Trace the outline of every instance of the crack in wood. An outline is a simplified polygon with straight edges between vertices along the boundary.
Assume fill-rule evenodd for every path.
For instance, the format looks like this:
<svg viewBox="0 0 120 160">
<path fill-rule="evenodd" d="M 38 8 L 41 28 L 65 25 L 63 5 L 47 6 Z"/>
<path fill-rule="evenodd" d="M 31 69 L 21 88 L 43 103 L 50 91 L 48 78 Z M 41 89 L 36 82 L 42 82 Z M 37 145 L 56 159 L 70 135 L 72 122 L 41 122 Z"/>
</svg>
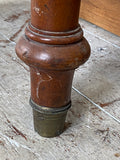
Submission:
<svg viewBox="0 0 120 160">
<path fill-rule="evenodd" d="M 26 140 L 27 140 L 27 138 L 25 134 L 24 134 L 19 130 L 12 124 L 11 124 L 10 120 L 7 119 L 8 125 L 16 135 L 20 135 L 21 136 Z M 7 117 L 6 116 L 6 118 L 7 118 Z"/>
<path fill-rule="evenodd" d="M 14 39 L 19 35 L 20 31 L 21 33 L 23 29 L 29 21 L 31 19 L 27 19 L 23 25 L 21 26 L 19 30 L 12 35 L 9 39 L 10 40 L 5 39 L 7 40 L 0 40 L 0 43 L 9 43 L 14 42 L 15 44 Z"/>
<path fill-rule="evenodd" d="M 11 22 L 12 22 L 19 18 L 20 16 L 25 15 L 30 13 L 30 11 L 23 11 L 20 13 L 14 14 L 9 16 L 9 17 L 4 20 L 4 21 Z"/>
<path fill-rule="evenodd" d="M 24 134 L 11 123 L 10 120 L 9 120 L 4 112 L 2 112 L 7 121 L 8 122 L 6 122 L 9 128 L 13 130 L 12 131 L 17 135 L 20 135 L 22 137 L 27 141 L 27 138 L 25 134 Z"/>
<path fill-rule="evenodd" d="M 120 98 L 118 98 L 110 102 L 104 103 L 99 103 L 99 104 L 102 108 L 110 105 L 118 101 L 120 101 Z"/>
<path fill-rule="evenodd" d="M 13 41 L 23 29 L 30 19 L 27 19 L 25 22 L 20 28 L 17 32 L 10 37 L 10 40 Z"/>
</svg>

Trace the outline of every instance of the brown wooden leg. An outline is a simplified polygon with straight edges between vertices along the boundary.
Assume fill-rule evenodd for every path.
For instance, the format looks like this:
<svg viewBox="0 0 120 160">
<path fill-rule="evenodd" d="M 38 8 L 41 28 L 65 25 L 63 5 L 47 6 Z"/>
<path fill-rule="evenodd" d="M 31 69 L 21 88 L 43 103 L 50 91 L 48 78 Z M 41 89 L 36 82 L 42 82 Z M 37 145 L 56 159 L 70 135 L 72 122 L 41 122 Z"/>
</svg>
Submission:
<svg viewBox="0 0 120 160">
<path fill-rule="evenodd" d="M 58 135 L 63 132 L 64 123 L 67 111 L 71 105 L 71 90 L 73 77 L 75 69 L 81 65 L 89 58 L 90 52 L 90 48 L 88 43 L 83 36 L 83 32 L 78 22 L 79 12 L 80 0 L 58 0 L 54 1 L 50 0 L 31 0 L 31 21 L 28 25 L 25 31 L 25 35 L 21 37 L 16 46 L 16 52 L 20 59 L 24 61 L 30 67 L 31 85 L 31 96 L 30 103 L 33 108 L 34 122 L 34 126 L 36 131 L 42 136 L 49 137 L 53 137 Z"/>
</svg>

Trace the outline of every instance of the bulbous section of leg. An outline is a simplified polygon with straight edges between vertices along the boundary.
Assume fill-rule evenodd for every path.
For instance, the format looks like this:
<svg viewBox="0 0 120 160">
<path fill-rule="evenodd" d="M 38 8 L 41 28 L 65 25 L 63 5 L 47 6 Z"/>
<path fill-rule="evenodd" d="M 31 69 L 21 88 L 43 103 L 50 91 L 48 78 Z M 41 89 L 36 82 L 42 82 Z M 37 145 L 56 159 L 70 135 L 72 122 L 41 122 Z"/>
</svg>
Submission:
<svg viewBox="0 0 120 160">
<path fill-rule="evenodd" d="M 22 36 L 19 40 L 16 46 L 16 52 L 19 58 L 23 61 L 28 65 L 32 67 L 41 69 L 42 70 L 56 70 L 60 71 L 69 70 L 73 70 L 77 68 L 81 65 L 87 61 L 90 55 L 90 47 L 87 41 L 84 37 L 77 42 L 72 44 L 62 45 L 50 45 L 36 42 L 36 41 L 31 40 L 27 37 L 26 36 Z"/>
</svg>

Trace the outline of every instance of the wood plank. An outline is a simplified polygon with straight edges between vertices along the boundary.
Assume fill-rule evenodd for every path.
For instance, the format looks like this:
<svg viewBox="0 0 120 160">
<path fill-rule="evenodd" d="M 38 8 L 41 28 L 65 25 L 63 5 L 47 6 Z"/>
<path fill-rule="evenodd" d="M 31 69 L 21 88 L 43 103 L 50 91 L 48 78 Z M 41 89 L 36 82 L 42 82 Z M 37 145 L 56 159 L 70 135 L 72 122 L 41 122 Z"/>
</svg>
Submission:
<svg viewBox="0 0 120 160">
<path fill-rule="evenodd" d="M 97 0 L 81 0 L 81 4 L 80 17 L 86 20 L 103 28 L 115 34 L 120 36 L 120 0 L 103 0 L 105 1 Z"/>
</svg>

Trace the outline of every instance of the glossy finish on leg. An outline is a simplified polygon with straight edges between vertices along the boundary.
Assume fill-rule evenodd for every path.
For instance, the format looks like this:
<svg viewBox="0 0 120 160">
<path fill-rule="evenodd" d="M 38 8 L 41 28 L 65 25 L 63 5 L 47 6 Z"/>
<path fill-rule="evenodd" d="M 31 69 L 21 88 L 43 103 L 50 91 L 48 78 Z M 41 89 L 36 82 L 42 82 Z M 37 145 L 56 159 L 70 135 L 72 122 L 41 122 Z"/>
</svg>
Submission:
<svg viewBox="0 0 120 160">
<path fill-rule="evenodd" d="M 83 31 L 78 23 L 79 9 L 80 0 L 65 0 L 56 0 L 55 2 L 47 0 L 40 1 L 38 0 L 32 0 L 31 7 L 31 21 L 28 25 L 25 31 L 25 35 L 20 38 L 16 46 L 16 52 L 20 59 L 30 66 L 31 86 L 31 99 L 30 103 L 33 108 L 35 130 L 42 136 L 49 137 L 53 137 L 59 135 L 63 130 L 63 126 L 65 118 L 67 111 L 71 104 L 71 90 L 73 77 L 75 69 L 84 63 L 89 58 L 90 52 L 90 47 L 87 41 L 83 36 Z M 61 111 L 62 107 L 64 109 Z M 52 130 L 53 132 L 49 131 Z"/>
</svg>

